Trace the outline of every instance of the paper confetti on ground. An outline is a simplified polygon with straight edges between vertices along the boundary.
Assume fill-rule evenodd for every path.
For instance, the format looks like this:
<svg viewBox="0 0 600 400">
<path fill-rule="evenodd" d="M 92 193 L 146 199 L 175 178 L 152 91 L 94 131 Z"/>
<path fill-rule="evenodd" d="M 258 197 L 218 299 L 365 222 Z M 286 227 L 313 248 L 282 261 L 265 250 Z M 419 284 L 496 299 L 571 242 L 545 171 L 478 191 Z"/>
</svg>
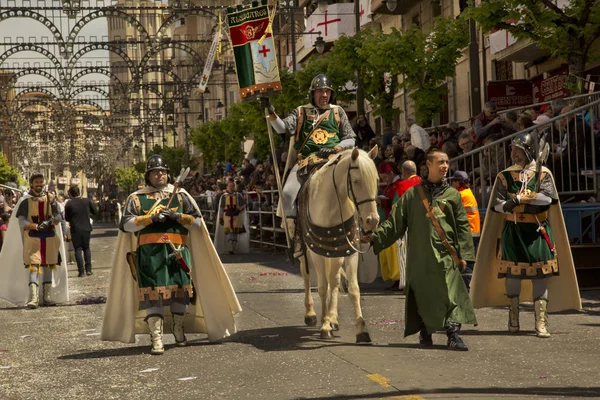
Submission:
<svg viewBox="0 0 600 400">
<path fill-rule="evenodd" d="M 143 373 L 153 372 L 159 370 L 159 368 L 150 368 L 146 369 L 138 372 Z"/>
<path fill-rule="evenodd" d="M 193 376 L 191 377 L 178 378 L 177 380 L 181 381 L 185 381 L 197 379 L 197 377 Z"/>
</svg>

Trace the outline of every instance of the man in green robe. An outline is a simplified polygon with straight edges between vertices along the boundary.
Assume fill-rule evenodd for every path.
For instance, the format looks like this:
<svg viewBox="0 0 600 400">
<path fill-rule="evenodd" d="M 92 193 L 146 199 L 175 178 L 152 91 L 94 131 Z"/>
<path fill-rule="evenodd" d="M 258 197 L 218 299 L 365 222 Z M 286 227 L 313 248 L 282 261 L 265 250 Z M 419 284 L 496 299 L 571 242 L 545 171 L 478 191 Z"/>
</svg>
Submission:
<svg viewBox="0 0 600 400">
<path fill-rule="evenodd" d="M 375 253 L 379 253 L 407 234 L 406 300 L 405 317 L 405 337 L 420 332 L 420 344 L 427 346 L 433 345 L 432 333 L 444 328 L 448 338 L 447 345 L 449 349 L 466 351 L 468 348 L 459 336 L 461 324 L 478 324 L 460 271 L 465 268 L 467 261 L 474 261 L 475 257 L 469 222 L 459 192 L 450 186 L 445 177 L 449 168 L 449 160 L 446 153 L 438 149 L 433 149 L 427 155 L 426 163 L 429 170 L 427 180 L 409 189 L 392 208 L 389 218 L 374 231 L 370 238 L 374 246 Z M 459 263 L 454 261 L 452 254 L 439 235 L 419 193 L 420 187 L 449 245 L 455 250 Z"/>
</svg>

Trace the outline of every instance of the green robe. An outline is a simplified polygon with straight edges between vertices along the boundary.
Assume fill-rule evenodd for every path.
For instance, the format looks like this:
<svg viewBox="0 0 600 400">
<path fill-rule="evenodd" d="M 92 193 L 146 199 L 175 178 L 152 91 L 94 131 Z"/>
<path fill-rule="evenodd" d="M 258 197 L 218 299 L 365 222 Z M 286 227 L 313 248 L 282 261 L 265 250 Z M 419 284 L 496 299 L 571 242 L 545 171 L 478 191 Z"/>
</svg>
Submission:
<svg viewBox="0 0 600 400">
<path fill-rule="evenodd" d="M 444 329 L 448 322 L 477 325 L 476 317 L 465 285 L 460 272 L 447 249 L 443 245 L 432 223 L 427 216 L 425 208 L 415 187 L 411 187 L 393 206 L 389 218 L 374 231 L 372 238 L 375 254 L 380 252 L 402 237 L 408 231 L 407 242 L 405 332 L 405 337 L 417 333 L 422 329 L 421 319 L 430 333 Z M 469 222 L 459 192 L 446 184 L 434 188 L 435 195 L 432 202 L 432 183 L 423 183 L 424 192 L 449 242 L 456 250 L 461 260 L 474 261 L 475 257 Z"/>
</svg>

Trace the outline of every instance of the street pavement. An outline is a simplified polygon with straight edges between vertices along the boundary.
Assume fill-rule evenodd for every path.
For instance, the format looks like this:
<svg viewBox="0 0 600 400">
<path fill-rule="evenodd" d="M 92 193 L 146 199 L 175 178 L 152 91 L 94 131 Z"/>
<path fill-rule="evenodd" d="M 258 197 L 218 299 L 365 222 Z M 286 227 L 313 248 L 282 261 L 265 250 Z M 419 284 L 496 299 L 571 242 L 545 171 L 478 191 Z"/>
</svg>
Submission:
<svg viewBox="0 0 600 400">
<path fill-rule="evenodd" d="M 149 355 L 149 335 L 138 335 L 136 344 L 101 342 L 99 336 L 104 308 L 101 297 L 107 294 L 117 230 L 115 226 L 99 225 L 92 235 L 94 276 L 77 279 L 76 265 L 69 265 L 70 302 L 56 307 L 26 310 L 0 300 L 0 399 L 366 399 L 391 398 L 411 399 L 480 398 L 600 398 L 600 291 L 583 291 L 584 310 L 550 315 L 551 339 L 535 338 L 532 306 L 527 305 L 521 315 L 522 332 L 516 335 L 507 333 L 507 309 L 477 309 L 478 327 L 464 327 L 463 338 L 470 348 L 468 352 L 447 351 L 444 333 L 434 334 L 434 348 L 424 349 L 419 346 L 417 336 L 403 337 L 404 296 L 383 289 L 388 285 L 380 280 L 362 287 L 361 300 L 373 344 L 356 346 L 351 303 L 345 294 L 340 297 L 340 329 L 333 340 L 320 340 L 317 328 L 303 326 L 303 288 L 298 268 L 290 265 L 282 254 L 259 250 L 247 255 L 224 256 L 223 261 L 244 310 L 237 318 L 238 333 L 220 344 L 211 344 L 201 335 L 188 335 L 189 347 L 175 347 L 172 335 L 165 335 L 166 351 L 162 357 Z M 315 290 L 315 309 L 320 313 L 320 303 Z"/>
</svg>

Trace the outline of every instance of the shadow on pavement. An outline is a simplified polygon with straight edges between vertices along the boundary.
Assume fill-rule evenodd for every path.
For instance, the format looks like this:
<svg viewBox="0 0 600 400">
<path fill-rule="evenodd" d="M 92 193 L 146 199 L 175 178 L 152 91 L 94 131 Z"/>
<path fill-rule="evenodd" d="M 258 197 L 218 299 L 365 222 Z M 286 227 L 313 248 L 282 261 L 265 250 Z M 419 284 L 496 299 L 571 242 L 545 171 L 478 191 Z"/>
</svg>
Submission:
<svg viewBox="0 0 600 400">
<path fill-rule="evenodd" d="M 66 355 L 57 357 L 60 360 L 79 360 L 96 359 L 123 356 L 133 356 L 145 354 L 149 354 L 150 344 L 146 345 L 143 345 L 110 349 L 100 350 L 88 352 L 87 349 L 81 349 L 79 353 Z M 221 344 L 208 342 L 206 339 L 200 339 L 198 340 L 193 340 L 189 341 L 187 347 L 211 346 Z M 167 344 L 165 347 L 165 351 L 176 348 L 181 348 L 173 344 Z"/>
<path fill-rule="evenodd" d="M 359 344 L 352 342 L 344 342 L 336 341 L 341 338 L 334 333 L 334 338 L 331 340 L 324 340 L 319 338 L 319 331 L 317 327 L 295 326 L 284 326 L 241 331 L 225 341 L 250 345 L 265 352 L 276 351 L 305 350 L 314 350 L 326 348 L 343 347 L 352 347 L 356 346 L 365 347 L 401 348 L 414 349 L 423 349 L 424 351 L 441 350 L 448 351 L 446 345 L 435 345 L 426 348 L 417 343 L 384 343 Z"/>
<path fill-rule="evenodd" d="M 57 359 L 62 360 L 82 360 L 104 358 L 120 356 L 132 356 L 145 354 L 149 352 L 149 345 L 144 346 L 126 347 L 86 352 L 87 349 L 82 349 L 80 353 L 66 355 L 57 357 Z"/>
<path fill-rule="evenodd" d="M 532 396 L 550 397 L 567 396 L 577 398 L 592 398 L 597 397 L 600 392 L 600 387 L 535 387 L 515 388 L 497 387 L 475 388 L 466 388 L 456 387 L 426 390 L 418 388 L 398 390 L 396 392 L 385 394 L 378 392 L 366 394 L 349 395 L 335 394 L 337 395 L 318 397 L 309 397 L 313 400 L 327 400 L 331 399 L 340 400 L 365 399 L 382 398 L 397 398 L 400 396 L 411 396 L 431 394 L 449 394 L 452 398 L 456 398 L 462 395 L 470 397 L 474 397 L 478 395 L 489 395 Z M 308 397 L 295 397 L 296 400 L 308 399 Z"/>
</svg>

